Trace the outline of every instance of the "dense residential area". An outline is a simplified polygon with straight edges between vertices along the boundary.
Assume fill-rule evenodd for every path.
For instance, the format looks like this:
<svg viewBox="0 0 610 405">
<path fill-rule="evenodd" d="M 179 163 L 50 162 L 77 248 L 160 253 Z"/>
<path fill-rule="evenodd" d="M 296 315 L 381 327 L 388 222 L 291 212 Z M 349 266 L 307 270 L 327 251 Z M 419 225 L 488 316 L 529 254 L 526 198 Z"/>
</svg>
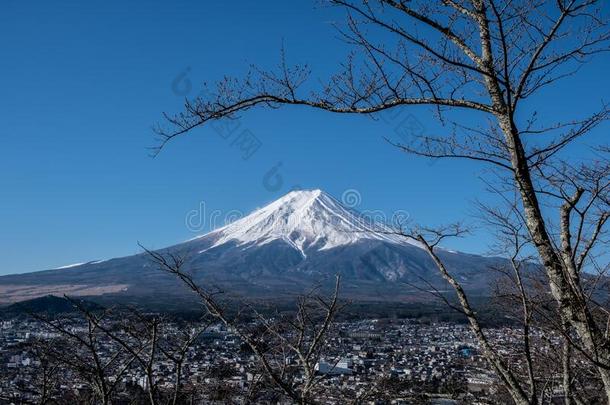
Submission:
<svg viewBox="0 0 610 405">
<path fill-rule="evenodd" d="M 497 379 L 491 374 L 467 325 L 452 323 L 422 322 L 414 320 L 371 319 L 354 322 L 337 323 L 314 364 L 318 380 L 313 398 L 322 403 L 347 403 L 361 397 L 361 403 L 382 404 L 434 403 L 438 404 L 485 403 L 502 395 Z M 78 359 L 89 359 L 86 349 L 77 345 L 66 351 L 52 350 L 70 344 L 61 333 L 52 330 L 44 321 L 19 319 L 2 321 L 0 332 L 1 379 L 0 396 L 3 403 L 39 403 L 43 394 L 49 403 L 65 403 L 68 397 L 78 402 L 94 397 L 94 388 L 86 377 L 88 370 L 78 366 Z M 182 367 L 180 403 L 249 403 L 253 401 L 272 403 L 291 403 L 268 379 L 258 360 L 234 332 L 215 322 L 199 332 L 197 324 L 166 323 L 162 328 L 163 338 L 178 338 L 183 332 L 179 328 L 187 328 L 198 336 L 187 349 Z M 120 343 L 103 335 L 97 336 L 99 362 L 111 362 L 109 369 L 120 375 L 107 374 L 107 384 L 118 382 L 112 394 L 112 403 L 129 403 L 135 396 L 147 400 L 151 385 L 159 398 L 169 398 L 175 387 L 176 363 L 160 344 L 152 362 L 145 364 L 127 360 L 131 356 L 120 347 Z M 521 333 L 517 328 L 505 327 L 487 330 L 488 335 L 507 353 L 521 344 Z M 305 380 L 296 358 L 288 354 L 282 361 L 287 373 L 293 373 L 294 382 L 297 386 Z M 136 341 L 136 337 L 123 333 L 133 350 L 148 349 L 146 340 Z M 70 325 L 70 332 L 86 337 L 87 323 Z M 549 377 L 547 394 L 549 401 L 556 393 L 553 381 Z M 146 368 L 150 364 L 153 380 L 148 379 Z M 254 329 L 259 325 L 251 324 L 249 328 Z M 150 361 L 148 354 L 141 357 Z"/>
</svg>

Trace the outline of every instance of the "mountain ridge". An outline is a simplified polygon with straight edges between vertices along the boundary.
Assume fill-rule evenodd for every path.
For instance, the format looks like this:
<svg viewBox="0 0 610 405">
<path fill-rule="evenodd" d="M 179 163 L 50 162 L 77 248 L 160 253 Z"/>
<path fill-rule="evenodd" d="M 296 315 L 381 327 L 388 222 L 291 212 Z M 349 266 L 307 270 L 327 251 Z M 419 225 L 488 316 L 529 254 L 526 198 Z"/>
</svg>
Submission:
<svg viewBox="0 0 610 405">
<path fill-rule="evenodd" d="M 294 191 L 287 194 L 244 217 L 208 233 L 157 251 L 185 256 L 185 269 L 193 274 L 198 282 L 219 284 L 242 295 L 277 296 L 302 292 L 314 284 L 341 273 L 347 295 L 361 298 L 391 300 L 404 298 L 405 290 L 415 295 L 431 285 L 446 289 L 446 285 L 426 251 L 416 242 L 392 233 L 385 223 L 372 220 L 346 207 L 333 197 L 319 189 Z M 85 296 L 137 297 L 160 294 L 170 297 L 184 294 L 185 290 L 175 279 L 155 268 L 146 254 L 136 255 L 72 265 L 57 269 L 0 277 L 0 302 L 8 302 L 61 292 Z M 489 289 L 487 285 L 492 278 L 488 269 L 498 264 L 499 259 L 442 250 L 438 252 L 466 289 L 483 293 Z M 410 290 L 404 286 L 419 286 Z"/>
</svg>

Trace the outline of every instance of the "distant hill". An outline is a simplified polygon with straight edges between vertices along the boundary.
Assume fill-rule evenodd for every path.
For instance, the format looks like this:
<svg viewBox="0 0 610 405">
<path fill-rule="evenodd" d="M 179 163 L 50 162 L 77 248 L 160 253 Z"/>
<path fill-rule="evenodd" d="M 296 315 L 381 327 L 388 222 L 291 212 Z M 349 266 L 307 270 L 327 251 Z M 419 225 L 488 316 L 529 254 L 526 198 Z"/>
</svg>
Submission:
<svg viewBox="0 0 610 405">
<path fill-rule="evenodd" d="M 78 310 L 71 301 L 63 297 L 59 297 L 50 295 L 24 301 L 7 306 L 2 312 L 12 315 L 34 313 L 56 314 L 77 312 Z M 89 301 L 78 299 L 79 304 L 88 310 L 97 310 L 104 308 L 100 305 Z"/>
</svg>

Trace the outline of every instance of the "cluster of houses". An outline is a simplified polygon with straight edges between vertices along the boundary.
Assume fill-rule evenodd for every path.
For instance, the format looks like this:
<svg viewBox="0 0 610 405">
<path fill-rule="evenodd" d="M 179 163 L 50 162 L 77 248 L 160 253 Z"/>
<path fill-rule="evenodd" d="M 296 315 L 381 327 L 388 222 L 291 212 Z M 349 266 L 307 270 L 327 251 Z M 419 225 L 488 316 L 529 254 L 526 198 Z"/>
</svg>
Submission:
<svg viewBox="0 0 610 405">
<path fill-rule="evenodd" d="M 319 378 L 318 386 L 319 392 L 339 392 L 360 395 L 382 379 L 393 381 L 396 388 L 394 403 L 400 403 L 400 397 L 408 401 L 409 395 L 427 395 L 447 400 L 466 395 L 483 396 L 494 390 L 496 380 L 488 371 L 484 360 L 478 351 L 476 342 L 467 326 L 453 323 L 420 323 L 414 320 L 372 320 L 337 323 L 314 367 Z M 261 372 L 256 357 L 244 347 L 236 334 L 221 325 L 214 325 L 203 333 L 187 351 L 183 369 L 183 384 L 193 387 L 229 387 L 229 391 L 238 396 L 252 389 L 261 380 Z M 38 321 L 30 320 L 8 320 L 0 322 L 0 398 L 11 397 L 25 399 L 34 392 L 35 378 L 41 362 L 28 348 L 28 342 L 35 338 L 52 341 L 60 336 Z M 171 390 L 175 380 L 175 363 L 162 356 L 153 364 L 157 388 Z M 122 387 L 149 391 L 149 380 L 141 368 L 134 364 L 120 375 Z M 66 368 L 61 389 L 70 390 L 87 389 L 87 384 Z M 513 335 L 504 328 L 488 331 L 498 339 L 509 338 Z M 100 357 L 111 358 L 116 343 L 109 340 L 101 346 L 108 351 Z M 297 374 L 295 381 L 300 380 L 297 358 L 289 356 L 286 360 Z"/>
</svg>

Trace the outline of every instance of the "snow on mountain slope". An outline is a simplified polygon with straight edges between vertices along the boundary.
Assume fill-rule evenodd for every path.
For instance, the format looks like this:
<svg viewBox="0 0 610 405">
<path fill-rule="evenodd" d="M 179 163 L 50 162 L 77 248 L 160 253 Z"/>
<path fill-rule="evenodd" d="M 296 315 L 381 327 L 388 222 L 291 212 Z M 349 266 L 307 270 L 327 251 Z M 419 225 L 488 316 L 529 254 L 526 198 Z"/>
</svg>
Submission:
<svg viewBox="0 0 610 405">
<path fill-rule="evenodd" d="M 247 216 L 204 236 L 214 237 L 216 243 L 199 253 L 232 241 L 238 245 L 261 246 L 277 240 L 282 240 L 307 257 L 307 250 L 321 251 L 365 240 L 375 240 L 398 244 L 409 244 L 417 246 L 417 242 L 408 240 L 401 236 L 388 234 L 389 230 L 384 224 L 374 223 L 360 215 L 347 209 L 337 200 L 323 191 L 318 189 L 293 191 Z"/>
<path fill-rule="evenodd" d="M 320 190 L 293 191 L 243 218 L 195 239 L 161 249 L 160 251 L 185 258 L 184 269 L 194 275 L 195 281 L 226 286 L 230 291 L 247 295 L 270 297 L 307 291 L 314 284 L 341 274 L 344 281 L 346 296 L 350 296 L 384 301 L 396 299 L 403 294 L 405 284 L 446 288 L 446 283 L 426 251 L 415 242 L 390 233 L 384 223 L 374 223 L 368 218 L 347 208 L 334 198 Z M 132 256 L 99 261 L 39 272 L 4 276 L 0 277 L 0 299 L 12 291 L 19 292 L 6 299 L 11 301 L 58 292 L 73 294 L 101 294 L 110 293 L 127 297 L 145 297 L 171 301 L 170 295 L 180 296 L 186 292 L 176 278 L 158 269 L 147 254 L 140 253 Z M 503 263 L 502 259 L 439 250 L 439 254 L 450 272 L 464 283 L 464 288 L 478 293 L 488 291 L 491 279 L 498 273 L 488 270 Z"/>
</svg>

